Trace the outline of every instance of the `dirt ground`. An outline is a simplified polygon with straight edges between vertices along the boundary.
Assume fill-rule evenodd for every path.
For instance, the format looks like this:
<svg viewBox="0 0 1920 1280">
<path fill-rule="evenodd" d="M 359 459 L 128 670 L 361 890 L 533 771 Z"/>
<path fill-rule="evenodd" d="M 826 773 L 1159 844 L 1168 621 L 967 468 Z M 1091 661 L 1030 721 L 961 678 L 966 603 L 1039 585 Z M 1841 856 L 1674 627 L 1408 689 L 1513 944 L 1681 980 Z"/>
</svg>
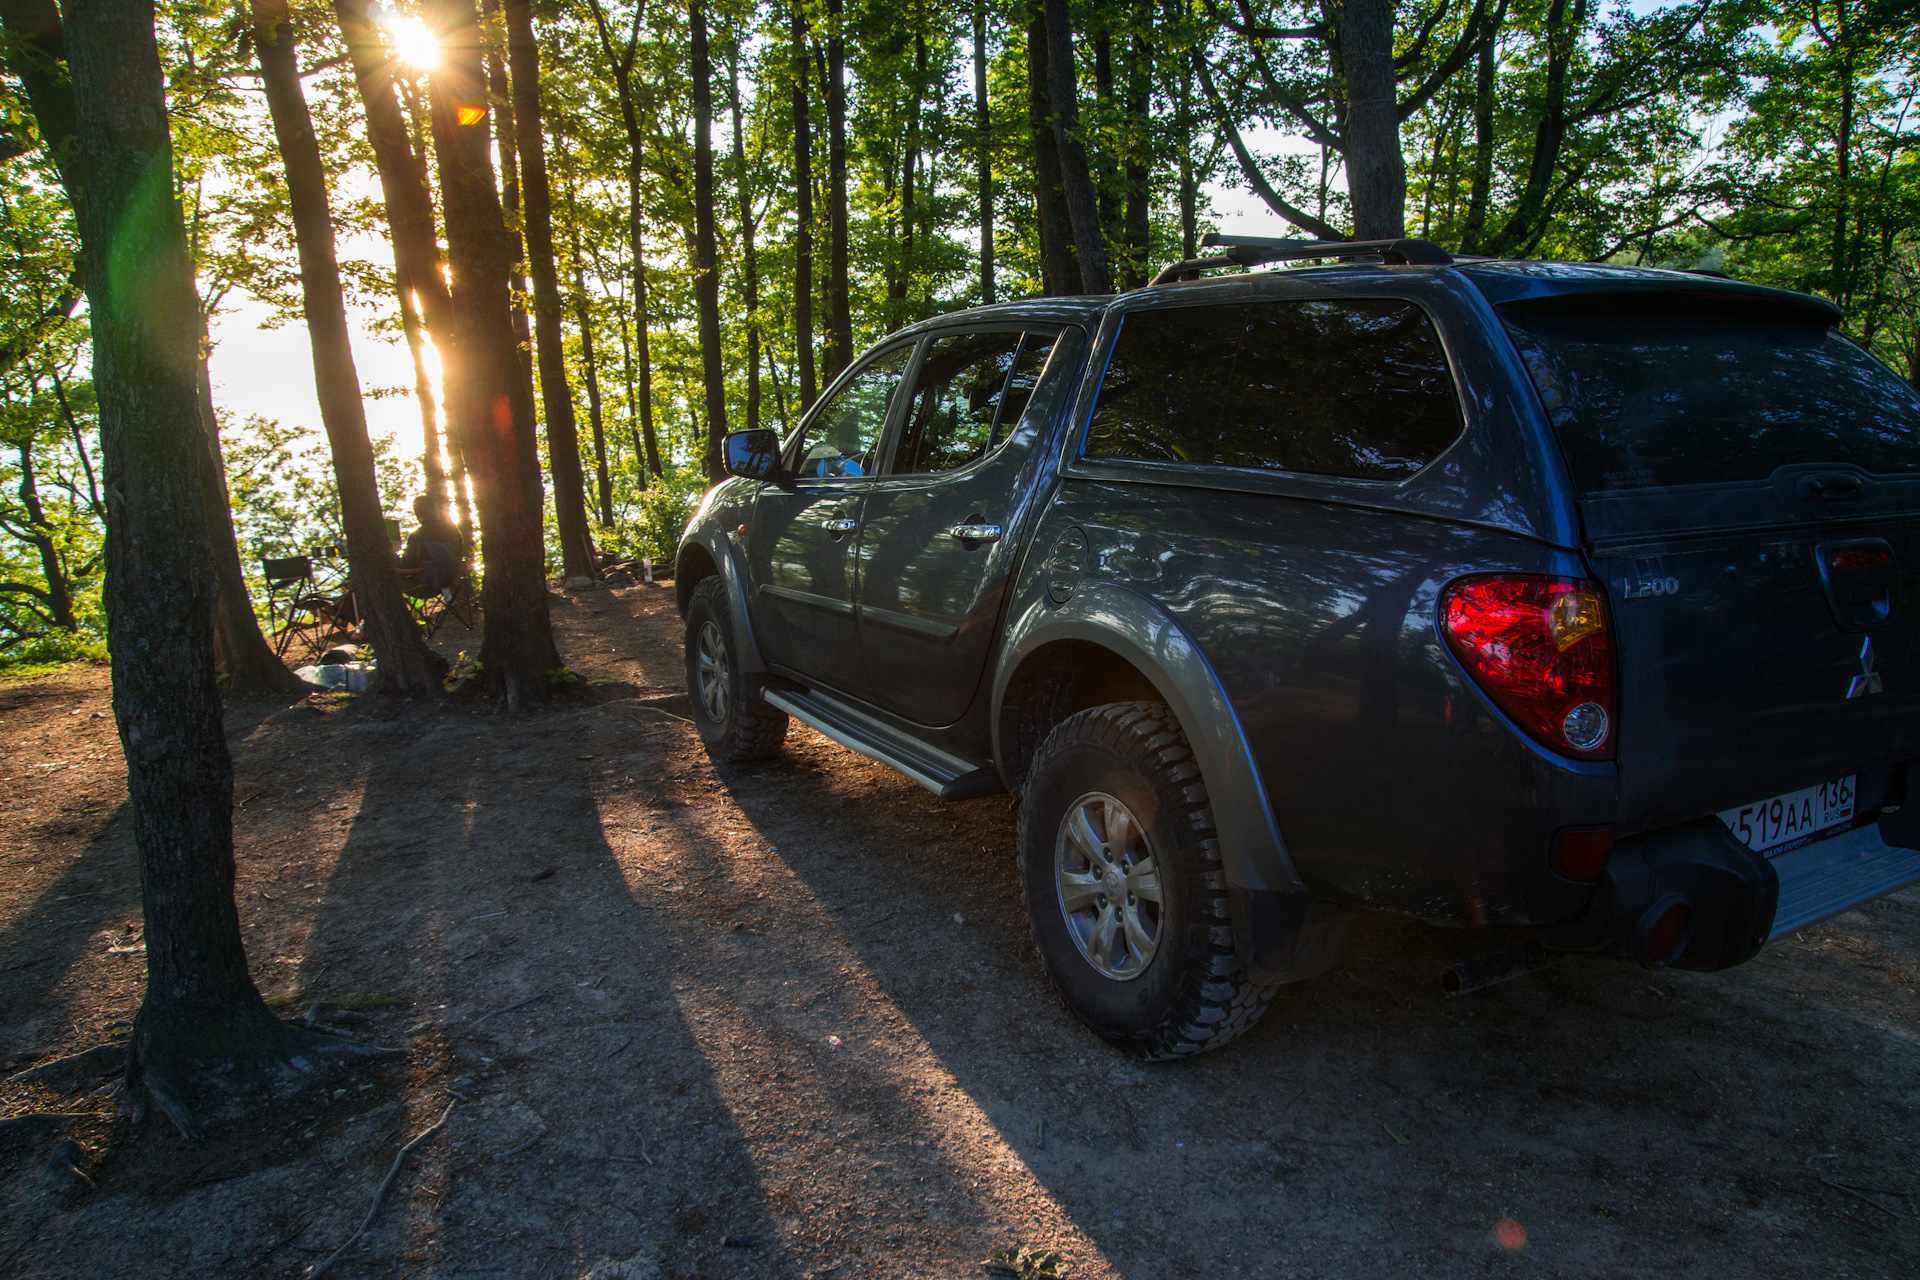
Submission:
<svg viewBox="0 0 1920 1280">
<path fill-rule="evenodd" d="M 1062 1010 L 1035 961 L 1016 892 L 1010 797 L 945 805 L 906 780 L 797 727 L 778 762 L 716 768 L 686 721 L 669 587 L 573 592 L 554 608 L 563 654 L 588 679 L 625 682 L 599 705 L 523 715 L 342 696 L 233 707 L 239 905 L 257 984 L 277 1004 L 406 1051 L 268 1100 L 190 1145 L 159 1119 L 134 1128 L 92 1077 L 68 1087 L 0 1085 L 0 1113 L 76 1112 L 71 1122 L 0 1125 L 0 1276 L 302 1276 L 352 1234 L 402 1145 L 454 1104 L 446 1128 L 408 1155 L 377 1219 L 329 1276 L 700 1278 L 976 1277 L 993 1250 L 1049 1248 L 1074 1280 L 1236 1276 L 1911 1277 L 1920 1258 L 1919 1098 L 1920 893 L 1909 891 L 1816 928 L 1725 975 L 1670 974 L 1580 958 L 1466 999 L 1440 994 L 1442 966 L 1511 942 L 1372 917 L 1334 973 L 1283 992 L 1260 1027 L 1231 1048 L 1184 1063 L 1144 1067 L 1114 1055 Z M 0 687 L 0 1061 L 10 1072 L 126 1035 L 143 979 L 136 869 L 104 670 L 84 668 Z M 70 1133 L 95 1190 L 49 1192 L 42 1169 Z M 478 647 L 456 624 L 439 644 Z"/>
</svg>

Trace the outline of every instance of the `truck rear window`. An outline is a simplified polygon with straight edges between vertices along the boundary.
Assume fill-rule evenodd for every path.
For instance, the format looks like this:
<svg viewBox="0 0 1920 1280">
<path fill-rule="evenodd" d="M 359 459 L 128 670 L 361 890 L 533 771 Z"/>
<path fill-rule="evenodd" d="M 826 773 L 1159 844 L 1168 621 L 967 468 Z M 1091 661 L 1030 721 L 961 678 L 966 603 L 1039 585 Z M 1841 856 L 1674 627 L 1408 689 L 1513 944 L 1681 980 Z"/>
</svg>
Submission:
<svg viewBox="0 0 1920 1280">
<path fill-rule="evenodd" d="M 1722 303 L 1642 296 L 1599 300 L 1591 296 L 1506 304 L 1500 312 L 1544 403 L 1579 489 L 1584 493 L 1767 479 L 1782 465 L 1853 465 L 1881 475 L 1920 472 L 1920 400 L 1913 388 L 1851 341 L 1813 322 Z"/>
</svg>

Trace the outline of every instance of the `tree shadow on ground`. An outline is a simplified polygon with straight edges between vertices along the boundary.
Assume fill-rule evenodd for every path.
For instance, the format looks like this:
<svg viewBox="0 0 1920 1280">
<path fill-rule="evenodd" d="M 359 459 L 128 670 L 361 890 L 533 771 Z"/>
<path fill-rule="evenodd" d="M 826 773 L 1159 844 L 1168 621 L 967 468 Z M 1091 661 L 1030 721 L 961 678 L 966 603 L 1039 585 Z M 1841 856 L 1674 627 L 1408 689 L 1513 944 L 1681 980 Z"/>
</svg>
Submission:
<svg viewBox="0 0 1920 1280">
<path fill-rule="evenodd" d="M 1808 1154 L 1835 1148 L 1853 1180 L 1899 1189 L 1907 1153 L 1895 1116 L 1920 1054 L 1886 1003 L 1920 958 L 1920 896 L 1909 892 L 1827 927 L 1836 944 L 1870 956 L 1878 974 L 1835 968 L 1812 1000 L 1802 958 L 1778 949 L 1736 972 L 1702 976 L 1577 957 L 1501 988 L 1449 1001 L 1436 981 L 1445 964 L 1512 944 L 1509 935 L 1440 930 L 1384 916 L 1362 916 L 1348 960 L 1328 976 L 1280 991 L 1266 1019 L 1236 1045 L 1180 1063 L 1131 1063 L 1082 1029 L 1052 995 L 1032 950 L 1012 859 L 1015 812 L 1008 797 L 945 806 L 910 783 L 796 729 L 786 758 L 753 771 L 721 770 L 737 801 L 907 1025 L 1016 1155 L 1113 1265 L 1130 1276 L 1265 1274 L 1479 1274 L 1510 1253 L 1495 1225 L 1517 1220 L 1535 1255 L 1578 1270 L 1705 1267 L 1716 1276 L 1827 1275 L 1836 1256 L 1884 1266 L 1920 1246 L 1920 1234 L 1808 1176 Z"/>
</svg>

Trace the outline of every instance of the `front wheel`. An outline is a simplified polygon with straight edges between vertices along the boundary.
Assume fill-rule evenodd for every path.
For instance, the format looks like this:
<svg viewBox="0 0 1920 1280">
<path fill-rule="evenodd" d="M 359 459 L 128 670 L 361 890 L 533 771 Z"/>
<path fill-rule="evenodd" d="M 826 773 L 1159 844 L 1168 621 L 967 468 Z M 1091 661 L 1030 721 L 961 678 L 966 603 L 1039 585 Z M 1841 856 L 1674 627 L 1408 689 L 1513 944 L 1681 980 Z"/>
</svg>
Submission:
<svg viewBox="0 0 1920 1280">
<path fill-rule="evenodd" d="M 1226 885 L 1207 792 L 1185 735 L 1164 702 L 1107 704 L 1078 713 L 1059 724 L 1042 746 L 1026 779 L 1020 813 L 1019 853 L 1029 918 L 1042 963 L 1069 1008 L 1095 1032 L 1132 1056 L 1151 1060 L 1189 1055 L 1224 1044 L 1257 1022 L 1278 984 L 1256 985 L 1245 979 L 1234 954 Z"/>
<path fill-rule="evenodd" d="M 789 716 L 763 702 L 749 686 L 740 667 L 724 580 L 710 575 L 693 589 L 685 620 L 685 659 L 688 688 L 696 727 L 711 758 L 721 762 L 744 762 L 769 758 L 781 752 L 789 725 Z"/>
</svg>

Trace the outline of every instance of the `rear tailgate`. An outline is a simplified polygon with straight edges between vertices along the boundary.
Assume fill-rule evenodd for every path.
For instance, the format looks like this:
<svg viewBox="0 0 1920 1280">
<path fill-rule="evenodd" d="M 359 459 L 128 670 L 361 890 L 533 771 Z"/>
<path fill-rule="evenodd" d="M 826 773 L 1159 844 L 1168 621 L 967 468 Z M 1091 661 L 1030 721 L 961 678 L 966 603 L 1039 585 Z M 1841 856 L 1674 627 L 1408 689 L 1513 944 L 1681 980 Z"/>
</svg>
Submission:
<svg viewBox="0 0 1920 1280">
<path fill-rule="evenodd" d="M 1829 783 L 1844 784 L 1799 805 L 1864 820 L 1887 799 L 1888 765 L 1920 754 L 1920 584 L 1920 402 L 1910 386 L 1809 314 L 1646 295 L 1588 295 L 1511 304 L 1500 308 L 1553 422 L 1578 489 L 1593 573 L 1608 585 L 1619 642 L 1619 835 L 1628 835 Z M 1763 842 L 1787 849 L 1807 836 L 1788 804 Z"/>
</svg>

